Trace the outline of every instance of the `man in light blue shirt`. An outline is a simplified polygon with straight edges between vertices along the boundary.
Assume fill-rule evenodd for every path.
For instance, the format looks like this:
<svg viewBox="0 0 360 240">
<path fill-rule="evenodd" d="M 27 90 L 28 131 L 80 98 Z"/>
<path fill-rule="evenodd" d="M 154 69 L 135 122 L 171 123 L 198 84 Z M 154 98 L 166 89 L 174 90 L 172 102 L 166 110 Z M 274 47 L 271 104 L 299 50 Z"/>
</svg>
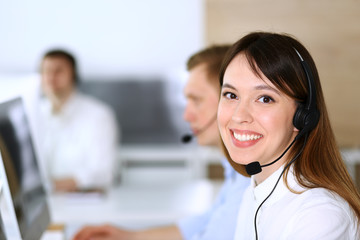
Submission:
<svg viewBox="0 0 360 240">
<path fill-rule="evenodd" d="M 242 197 L 244 191 L 250 183 L 250 179 L 238 174 L 231 166 L 225 157 L 222 162 L 225 174 L 225 181 L 212 207 L 202 215 L 186 218 L 173 225 L 139 231 L 128 231 L 107 225 L 96 227 L 87 227 L 83 229 L 75 236 L 75 240 L 85 240 L 94 237 L 98 237 L 95 239 L 107 239 L 160 240 L 164 239 L 171 240 L 183 239 L 190 240 L 231 240 L 234 238 L 235 228 L 238 212 Z M 225 46 L 215 46 L 207 48 L 193 55 L 187 62 L 187 68 L 190 74 L 189 79 L 184 89 L 184 93 L 187 100 L 187 104 L 184 113 L 184 119 L 189 122 L 193 133 L 196 137 L 199 145 L 215 147 L 222 150 L 222 144 L 217 125 L 216 119 L 220 88 L 218 77 L 222 61 L 227 51 L 230 46 Z"/>
<path fill-rule="evenodd" d="M 208 211 L 201 215 L 187 218 L 179 221 L 178 226 L 182 234 L 184 239 L 189 240 L 201 239 L 202 240 L 211 240 L 209 239 L 218 240 L 216 239 L 232 240 L 235 233 L 235 228 L 238 212 L 237 210 L 241 202 L 243 191 L 249 184 L 249 179 L 237 173 L 231 166 L 226 159 L 222 159 L 222 164 L 225 170 L 225 181 L 213 205 Z"/>
</svg>

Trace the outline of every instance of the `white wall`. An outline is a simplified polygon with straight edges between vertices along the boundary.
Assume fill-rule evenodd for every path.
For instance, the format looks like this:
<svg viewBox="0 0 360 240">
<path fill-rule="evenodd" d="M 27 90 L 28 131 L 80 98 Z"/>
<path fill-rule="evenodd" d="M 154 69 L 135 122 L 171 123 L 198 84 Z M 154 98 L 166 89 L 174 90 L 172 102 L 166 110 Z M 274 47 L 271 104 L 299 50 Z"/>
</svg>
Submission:
<svg viewBox="0 0 360 240">
<path fill-rule="evenodd" d="M 63 47 L 73 52 L 78 61 L 80 76 L 85 80 L 89 78 L 97 80 L 112 79 L 120 76 L 131 75 L 146 77 L 159 75 L 176 83 L 177 92 L 171 92 L 173 100 L 183 102 L 181 89 L 186 79 L 185 62 L 191 54 L 203 47 L 204 43 L 204 0 L 102 0 L 58 0 L 54 1 L 42 0 L 14 0 L 10 1 L 0 0 L 0 100 L 19 93 L 36 91 L 39 83 L 37 71 L 43 53 L 52 47 Z"/>
<path fill-rule="evenodd" d="M 65 47 L 74 53 L 78 59 L 80 73 L 83 77 L 94 76 L 116 76 L 126 74 L 160 74 L 183 69 L 186 59 L 195 51 L 204 45 L 203 22 L 204 0 L 102 0 L 58 0 L 54 1 L 42 0 L 14 0 L 10 1 L 0 0 L 0 74 L 28 74 L 36 71 L 42 54 L 50 47 Z"/>
</svg>

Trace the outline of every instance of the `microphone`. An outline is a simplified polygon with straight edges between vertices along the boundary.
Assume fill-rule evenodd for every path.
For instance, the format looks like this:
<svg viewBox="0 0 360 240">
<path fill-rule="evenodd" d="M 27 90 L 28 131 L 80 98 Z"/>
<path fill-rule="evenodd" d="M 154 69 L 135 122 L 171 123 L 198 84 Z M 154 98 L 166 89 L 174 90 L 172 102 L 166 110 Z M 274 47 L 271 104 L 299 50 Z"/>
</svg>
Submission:
<svg viewBox="0 0 360 240">
<path fill-rule="evenodd" d="M 303 132 L 301 130 L 298 134 L 287 148 L 279 157 L 272 162 L 264 165 L 260 165 L 260 164 L 258 161 L 252 162 L 248 164 L 245 166 L 246 172 L 250 175 L 254 175 L 259 173 L 262 172 L 262 168 L 265 167 L 269 166 L 275 163 L 282 158 L 289 149 L 290 149 L 297 139 L 298 139 L 304 134 L 299 134 Z"/>
<path fill-rule="evenodd" d="M 196 135 L 194 133 L 188 134 L 183 135 L 181 139 L 182 142 L 185 143 L 189 143 L 193 138 L 195 136 L 200 134 L 210 127 L 213 122 L 216 121 L 217 117 L 217 114 L 214 114 L 216 115 L 212 118 L 210 120 L 205 126 L 198 131 Z"/>
<path fill-rule="evenodd" d="M 191 141 L 193 137 L 193 134 L 184 134 L 186 135 L 182 136 L 182 139 L 181 139 L 183 143 L 187 143 Z"/>
</svg>

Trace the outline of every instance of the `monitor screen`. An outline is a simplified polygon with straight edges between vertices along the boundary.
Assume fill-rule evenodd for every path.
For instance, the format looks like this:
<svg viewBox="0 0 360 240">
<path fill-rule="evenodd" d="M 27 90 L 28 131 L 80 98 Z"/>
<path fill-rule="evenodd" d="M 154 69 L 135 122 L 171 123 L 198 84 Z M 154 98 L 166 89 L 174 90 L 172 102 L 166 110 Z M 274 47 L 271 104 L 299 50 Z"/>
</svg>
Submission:
<svg viewBox="0 0 360 240">
<path fill-rule="evenodd" d="M 114 110 L 118 123 L 122 145 L 144 145 L 149 144 L 154 145 L 175 144 L 182 145 L 181 138 L 183 134 L 189 131 L 188 125 L 183 119 L 183 107 L 177 98 L 179 96 L 183 97 L 182 88 L 177 87 L 175 83 L 170 82 L 163 79 L 151 78 L 144 80 L 128 77 L 130 78 L 119 78 L 118 80 L 96 81 L 82 81 L 79 86 L 79 90 L 101 100 Z"/>
<path fill-rule="evenodd" d="M 13 214 L 8 214 L 8 217 L 15 216 L 18 228 L 22 239 L 39 239 L 48 226 L 50 219 L 45 189 L 42 184 L 42 180 L 32 139 L 30 128 L 21 97 L 0 103 L 0 147 L 2 162 L 0 166 L 3 170 L 2 186 L 2 194 L 9 194 L 11 201 L 9 201 L 13 207 Z M 3 219 L 6 233 L 6 219 Z"/>
</svg>

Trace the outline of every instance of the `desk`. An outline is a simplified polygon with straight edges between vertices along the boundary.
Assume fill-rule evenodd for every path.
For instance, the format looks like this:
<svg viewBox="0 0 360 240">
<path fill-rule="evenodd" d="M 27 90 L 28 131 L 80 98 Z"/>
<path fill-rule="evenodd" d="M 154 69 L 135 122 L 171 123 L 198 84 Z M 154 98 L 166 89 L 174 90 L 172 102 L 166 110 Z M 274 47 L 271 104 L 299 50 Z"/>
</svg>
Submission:
<svg viewBox="0 0 360 240">
<path fill-rule="evenodd" d="M 192 180 L 205 178 L 207 175 L 206 169 L 209 162 L 215 163 L 220 163 L 224 155 L 217 148 L 194 145 L 150 145 L 146 146 L 138 145 L 133 145 L 131 146 L 120 146 L 118 153 L 118 157 L 120 164 L 120 181 L 125 184 L 132 183 L 137 183 L 142 184 L 149 179 L 143 176 L 148 175 L 151 179 L 160 182 L 164 181 L 181 182 L 185 180 Z M 155 175 L 163 176 L 160 178 Z M 166 172 L 160 171 L 166 169 Z"/>
<path fill-rule="evenodd" d="M 80 196 L 73 196 L 61 194 L 57 194 L 49 196 L 49 204 L 51 211 L 52 222 L 56 224 L 64 224 L 70 233 L 66 233 L 67 237 L 73 234 L 75 228 L 87 224 L 100 224 L 109 223 L 131 229 L 136 229 L 167 224 L 171 224 L 184 217 L 201 213 L 208 209 L 213 201 L 215 193 L 213 185 L 207 180 L 199 180 L 175 185 L 149 186 L 133 186 L 129 185 L 119 186 L 111 190 L 104 196 L 89 196 L 89 198 L 83 198 Z"/>
</svg>

